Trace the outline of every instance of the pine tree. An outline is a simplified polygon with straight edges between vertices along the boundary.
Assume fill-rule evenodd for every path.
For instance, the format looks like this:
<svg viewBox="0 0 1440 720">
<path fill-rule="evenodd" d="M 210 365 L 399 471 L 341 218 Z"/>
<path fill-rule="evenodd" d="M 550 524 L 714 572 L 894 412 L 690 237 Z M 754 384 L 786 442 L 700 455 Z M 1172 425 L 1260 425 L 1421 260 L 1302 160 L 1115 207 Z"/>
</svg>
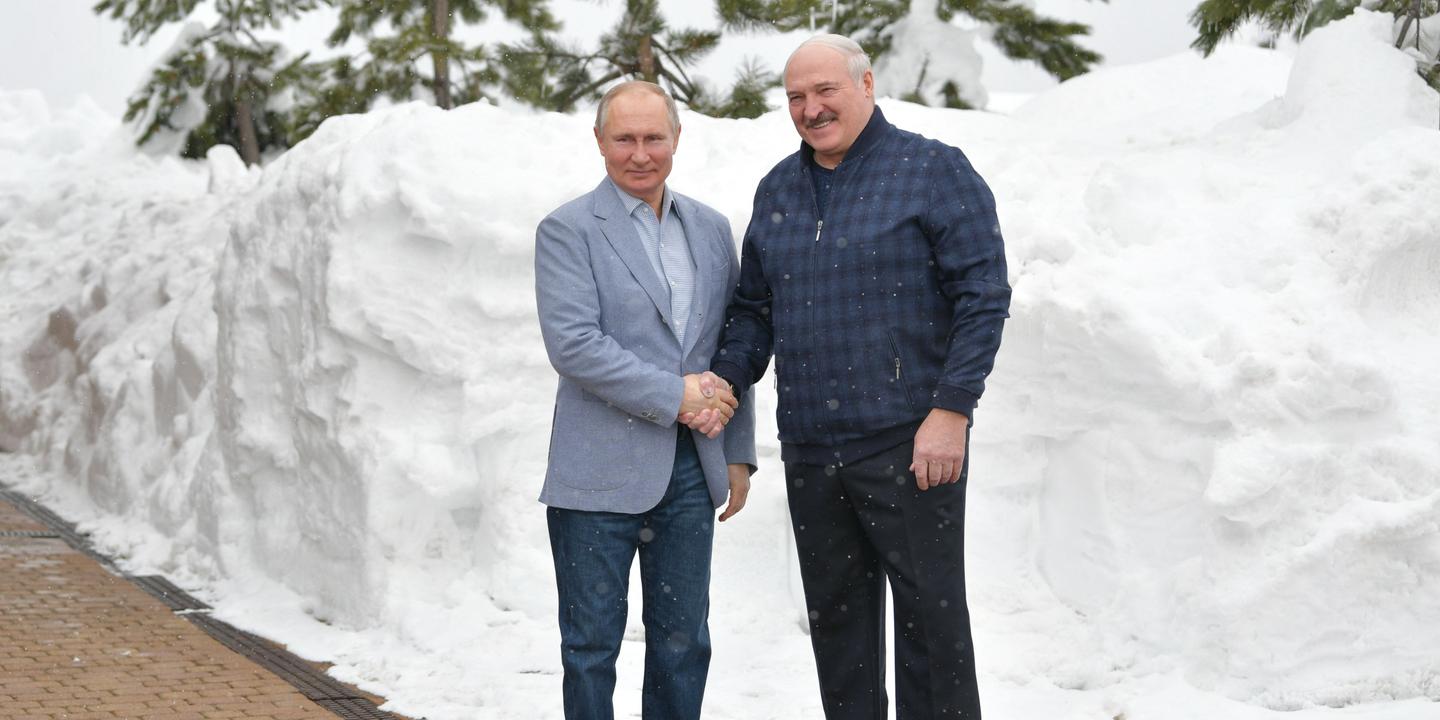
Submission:
<svg viewBox="0 0 1440 720">
<path fill-rule="evenodd" d="M 1064 80 L 1088 72 L 1102 57 L 1079 44 L 1075 38 L 1089 34 L 1089 25 L 1045 17 L 1016 0 L 927 0 L 913 8 L 948 24 L 957 15 L 967 16 L 989 28 L 993 40 L 1008 58 L 1033 61 L 1057 79 Z M 730 29 L 791 31 L 812 29 L 846 35 L 860 44 L 877 64 L 893 47 L 892 29 L 913 13 L 911 0 L 867 0 L 863 2 L 835 2 L 831 0 L 717 0 L 717 10 L 723 22 Z M 931 76 L 928 81 L 939 88 L 939 98 L 927 98 L 917 90 L 907 91 L 906 99 L 924 101 L 932 99 L 953 107 L 966 105 L 960 96 L 973 93 L 979 89 L 963 87 L 963 79 Z M 917 89 L 924 78 L 916 78 Z"/>
<path fill-rule="evenodd" d="M 214 0 L 219 19 L 207 29 L 196 22 L 186 26 L 171 52 L 129 102 L 124 119 L 137 125 L 139 145 L 156 145 L 170 138 L 184 157 L 203 157 L 210 147 L 221 144 L 234 146 L 247 164 L 259 163 L 263 152 L 292 145 L 282 104 L 301 74 L 305 56 L 293 57 L 278 43 L 257 38 L 255 32 L 278 28 L 282 22 L 314 9 L 325 0 Z M 125 22 L 124 43 L 145 42 L 167 25 L 186 21 L 200 0 L 102 0 L 94 6 L 95 12 Z"/>
<path fill-rule="evenodd" d="M 737 81 L 726 100 L 717 100 L 702 81 L 689 75 L 688 69 L 717 46 L 721 36 L 719 32 L 670 28 L 658 9 L 658 0 L 626 0 L 624 12 L 616 26 L 602 37 L 593 51 L 567 46 L 542 32 L 533 33 L 526 42 L 509 45 L 502 50 L 504 86 L 511 95 L 535 106 L 561 112 L 571 112 L 580 102 L 597 98 L 605 87 L 621 79 L 641 79 L 665 86 L 676 99 L 698 112 L 731 117 L 754 117 L 768 110 L 764 101 L 764 91 L 775 84 L 777 78 L 752 59 L 737 73 Z"/>
<path fill-rule="evenodd" d="M 518 23 L 540 35 L 559 28 L 544 0 L 334 0 L 341 8 L 338 24 L 327 41 L 334 47 L 345 43 L 353 36 L 365 37 L 367 57 L 358 62 L 348 57 L 332 61 L 320 72 L 332 82 L 348 82 L 347 101 L 382 93 L 399 102 L 428 94 L 435 104 L 445 109 L 488 97 L 501 80 L 494 59 L 484 46 L 471 47 L 454 38 L 455 21 L 473 25 L 486 21 L 490 9 L 498 10 L 506 19 Z M 383 22 L 392 34 L 375 34 Z M 421 62 L 428 57 L 428 74 Z"/>
</svg>

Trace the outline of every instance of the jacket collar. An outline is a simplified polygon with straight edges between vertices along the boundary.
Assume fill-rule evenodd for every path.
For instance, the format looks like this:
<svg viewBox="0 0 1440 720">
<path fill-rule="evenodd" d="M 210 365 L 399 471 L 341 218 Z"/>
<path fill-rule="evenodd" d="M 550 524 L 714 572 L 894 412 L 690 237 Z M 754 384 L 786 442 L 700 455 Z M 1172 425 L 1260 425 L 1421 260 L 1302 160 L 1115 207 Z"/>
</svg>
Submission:
<svg viewBox="0 0 1440 720">
<path fill-rule="evenodd" d="M 842 165 L 862 157 L 877 144 L 892 126 L 886 119 L 878 104 L 874 108 L 871 116 L 865 127 L 845 154 Z M 814 161 L 814 149 L 802 140 L 800 152 L 804 167 L 808 168 Z"/>
</svg>

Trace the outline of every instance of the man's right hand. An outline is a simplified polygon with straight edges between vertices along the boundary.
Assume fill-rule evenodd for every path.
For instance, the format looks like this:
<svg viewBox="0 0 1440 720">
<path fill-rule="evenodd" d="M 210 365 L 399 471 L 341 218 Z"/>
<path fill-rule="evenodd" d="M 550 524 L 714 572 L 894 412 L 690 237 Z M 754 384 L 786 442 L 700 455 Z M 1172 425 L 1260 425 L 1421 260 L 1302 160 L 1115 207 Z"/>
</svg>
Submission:
<svg viewBox="0 0 1440 720">
<path fill-rule="evenodd" d="M 718 436 L 733 415 L 738 403 L 726 382 L 707 370 L 704 374 L 692 374 L 684 376 L 685 392 L 677 418 L 681 422 L 713 439 Z"/>
</svg>

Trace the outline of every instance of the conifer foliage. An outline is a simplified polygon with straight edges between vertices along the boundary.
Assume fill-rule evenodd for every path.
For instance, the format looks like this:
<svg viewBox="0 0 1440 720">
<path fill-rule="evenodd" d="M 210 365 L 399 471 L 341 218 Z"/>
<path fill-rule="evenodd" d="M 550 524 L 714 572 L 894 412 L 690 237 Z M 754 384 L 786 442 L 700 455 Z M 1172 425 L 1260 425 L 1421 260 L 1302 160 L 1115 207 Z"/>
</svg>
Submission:
<svg viewBox="0 0 1440 720">
<path fill-rule="evenodd" d="M 505 95 L 540 108 L 568 112 L 597 98 L 606 87 L 621 79 L 643 79 L 662 85 L 693 110 L 714 116 L 755 117 L 769 110 L 764 95 L 780 78 L 754 59 L 742 64 L 728 90 L 718 90 L 692 74 L 695 65 L 721 42 L 721 31 L 671 27 L 659 10 L 659 0 L 624 0 L 621 19 L 590 48 L 569 47 L 557 37 L 560 26 L 546 0 L 98 0 L 94 11 L 125 23 L 124 42 L 146 42 L 167 25 L 185 23 L 200 6 L 219 19 L 209 25 L 186 23 L 177 44 L 130 100 L 125 117 L 137 127 L 139 144 L 200 158 L 215 144 L 233 145 L 248 165 L 296 144 L 332 115 L 369 111 L 381 97 L 395 101 L 424 100 L 444 108 Z M 884 55 L 894 40 L 888 30 L 900 20 L 923 14 L 926 22 L 946 23 L 960 13 L 991 26 L 996 43 L 1010 56 L 1033 60 L 1059 79 L 1086 72 L 1100 57 L 1075 42 L 1089 27 L 1038 16 L 1023 0 L 913 0 L 879 0 L 835 3 L 831 0 L 715 0 L 726 29 L 800 29 L 819 15 L 831 31 L 853 36 L 876 57 Z M 326 60 L 312 61 L 267 38 L 289 21 L 320 7 L 335 9 L 337 21 L 327 43 L 340 51 Z M 493 14 L 526 29 L 527 40 L 508 44 L 466 42 L 456 30 L 487 21 Z M 953 82 L 945 85 L 937 101 L 962 106 L 961 91 Z"/>
<path fill-rule="evenodd" d="M 330 0 L 340 7 L 339 22 L 327 41 L 333 46 L 342 45 L 354 35 L 366 38 L 366 52 L 359 58 L 344 57 L 330 63 L 327 86 L 347 82 L 354 92 L 345 94 L 346 100 L 382 93 L 396 101 L 424 98 L 445 109 L 481 99 L 492 99 L 501 79 L 494 54 L 484 45 L 469 45 L 454 37 L 455 23 L 478 24 L 485 21 L 492 10 L 536 33 L 546 35 L 560 27 L 547 8 L 547 0 Z"/>
<path fill-rule="evenodd" d="M 774 75 L 752 60 L 737 72 L 737 79 L 727 98 L 718 99 L 702 81 L 689 75 L 690 68 L 719 44 L 720 32 L 671 28 L 659 10 L 657 0 L 626 0 L 624 12 L 617 25 L 601 37 L 593 51 L 567 46 L 545 33 L 533 33 L 527 41 L 505 47 L 502 51 L 506 90 L 513 96 L 538 107 L 564 112 L 572 111 L 578 103 L 596 98 L 608 85 L 622 79 L 640 79 L 665 86 L 677 100 L 704 114 L 735 117 L 754 117 L 765 112 L 764 91 L 778 81 Z"/>
<path fill-rule="evenodd" d="M 1440 12 L 1440 0 L 1203 0 L 1189 18 L 1199 34 L 1192 46 L 1207 56 L 1213 52 L 1220 42 L 1234 34 L 1248 22 L 1254 22 L 1274 36 L 1288 32 L 1298 39 L 1328 22 L 1349 16 L 1360 7 L 1390 14 L 1397 19 L 1394 44 L 1415 58 L 1417 71 L 1430 87 L 1440 91 L 1440 39 L 1422 37 L 1422 21 Z"/>
<path fill-rule="evenodd" d="M 1005 55 L 1013 59 L 1033 61 L 1057 79 L 1064 80 L 1087 72 L 1102 59 L 1099 54 L 1079 44 L 1078 39 L 1089 34 L 1090 27 L 1082 23 L 1063 21 L 1044 16 L 1017 0 L 937 0 L 927 3 L 940 21 L 947 22 L 958 15 L 966 16 L 990 28 L 993 40 Z M 812 28 L 848 36 L 862 46 L 873 61 L 877 61 L 891 50 L 893 39 L 889 31 L 911 12 L 911 0 L 874 0 L 835 3 L 831 0 L 717 0 L 717 11 L 728 28 L 740 30 L 775 30 L 785 32 Z M 944 103 L 959 106 L 961 90 L 951 83 Z"/>
<path fill-rule="evenodd" d="M 289 147 L 291 140 L 283 106 L 301 74 L 304 56 L 292 57 L 280 44 L 258 38 L 255 33 L 278 27 L 285 21 L 315 8 L 323 0 L 215 0 L 214 7 L 220 18 L 208 28 L 196 23 L 186 25 L 172 50 L 128 104 L 124 120 L 138 124 L 140 145 L 175 145 L 185 157 L 202 157 L 209 148 L 220 143 L 234 146 L 247 164 L 258 163 L 265 151 Z M 186 21 L 200 0 L 100 0 L 94 10 L 125 23 L 124 42 L 145 42 L 165 26 Z"/>
<path fill-rule="evenodd" d="M 1405 17 L 1407 32 L 1410 21 L 1435 12 L 1436 0 L 1203 0 L 1189 17 L 1199 34 L 1191 46 L 1207 56 L 1213 52 L 1220 42 L 1231 36 L 1247 23 L 1254 22 L 1272 35 L 1291 33 L 1298 40 L 1313 30 L 1331 21 L 1347 17 L 1360 7 Z M 1397 36 L 1397 48 L 1402 39 Z"/>
</svg>

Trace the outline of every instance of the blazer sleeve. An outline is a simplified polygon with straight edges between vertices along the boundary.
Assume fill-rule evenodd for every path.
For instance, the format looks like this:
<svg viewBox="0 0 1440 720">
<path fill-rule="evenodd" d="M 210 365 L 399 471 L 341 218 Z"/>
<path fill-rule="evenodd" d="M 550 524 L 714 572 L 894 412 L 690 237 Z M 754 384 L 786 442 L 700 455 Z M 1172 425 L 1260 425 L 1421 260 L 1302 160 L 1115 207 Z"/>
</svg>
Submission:
<svg viewBox="0 0 1440 720">
<path fill-rule="evenodd" d="M 619 344 L 601 329 L 597 284 L 584 235 L 564 219 L 552 214 L 539 224 L 536 235 L 535 274 L 537 307 L 541 332 L 551 364 L 560 375 L 627 413 L 664 427 L 673 426 L 684 396 L 684 380 L 679 375 L 660 369 Z"/>
</svg>

